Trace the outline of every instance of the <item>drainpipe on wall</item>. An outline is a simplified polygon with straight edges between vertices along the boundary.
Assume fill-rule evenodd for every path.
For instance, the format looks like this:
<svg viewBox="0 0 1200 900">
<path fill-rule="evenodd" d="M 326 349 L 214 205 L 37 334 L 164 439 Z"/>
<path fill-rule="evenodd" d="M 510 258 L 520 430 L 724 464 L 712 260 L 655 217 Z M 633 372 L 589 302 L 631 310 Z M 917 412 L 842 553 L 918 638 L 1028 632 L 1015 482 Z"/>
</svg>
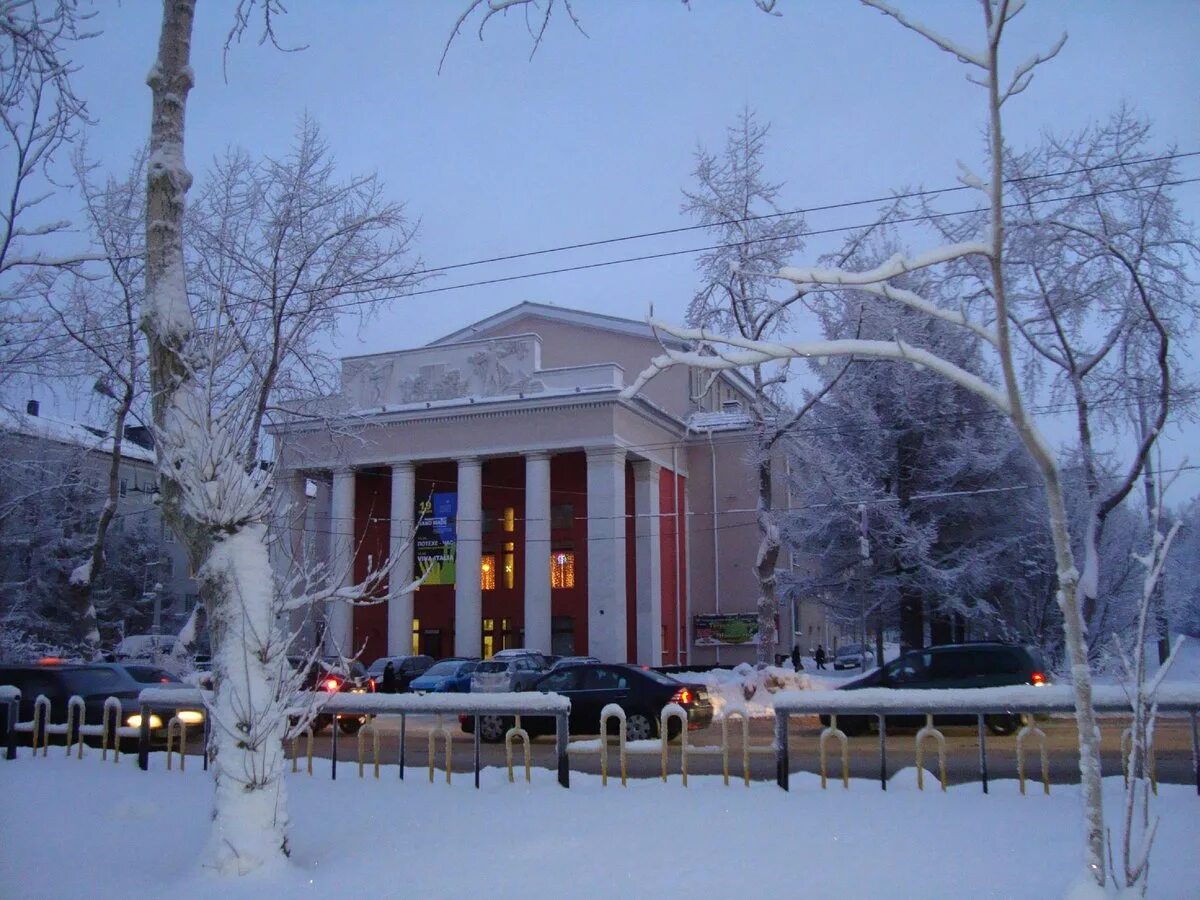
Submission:
<svg viewBox="0 0 1200 900">
<path fill-rule="evenodd" d="M 721 610 L 720 597 L 720 586 L 719 539 L 717 515 L 718 511 L 717 502 L 717 467 L 715 455 L 715 445 L 713 439 L 713 431 L 709 427 L 708 434 L 710 450 L 712 489 L 712 517 L 711 521 L 712 529 L 713 560 L 714 596 L 714 612 L 719 615 Z M 718 644 L 715 648 L 715 663 L 720 664 L 720 648 Z"/>
<path fill-rule="evenodd" d="M 675 522 L 675 574 L 674 578 L 675 592 L 675 633 L 672 640 L 676 645 L 674 664 L 681 665 L 682 642 L 680 636 L 680 626 L 683 622 L 680 605 L 681 597 L 681 581 L 683 577 L 682 562 L 682 522 L 680 514 L 681 502 L 677 466 L 677 445 L 672 445 L 672 469 L 671 474 L 672 482 L 673 511 Z"/>
</svg>

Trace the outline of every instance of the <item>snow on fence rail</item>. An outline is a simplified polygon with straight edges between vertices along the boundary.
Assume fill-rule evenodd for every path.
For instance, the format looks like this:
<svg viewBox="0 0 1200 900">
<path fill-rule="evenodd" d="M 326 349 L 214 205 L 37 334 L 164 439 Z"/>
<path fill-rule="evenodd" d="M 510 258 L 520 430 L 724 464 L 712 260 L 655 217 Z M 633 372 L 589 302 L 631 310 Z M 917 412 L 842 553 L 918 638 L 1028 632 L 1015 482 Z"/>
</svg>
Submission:
<svg viewBox="0 0 1200 900">
<path fill-rule="evenodd" d="M 875 717 L 879 728 L 880 784 L 887 786 L 886 716 L 921 716 L 926 720 L 916 737 L 918 784 L 923 787 L 923 744 L 932 737 L 937 746 L 941 787 L 946 787 L 944 736 L 933 725 L 934 715 L 974 715 L 979 733 L 979 772 L 984 793 L 988 792 L 985 728 L 987 716 L 1018 716 L 1022 724 L 1016 740 L 1020 791 L 1025 794 L 1025 739 L 1035 737 L 1041 760 L 1044 791 L 1049 792 L 1046 737 L 1033 721 L 1034 714 L 1071 713 L 1074 709 L 1073 694 L 1068 686 L 1015 686 L 995 688 L 934 690 L 868 689 L 853 691 L 794 691 L 777 693 L 775 700 L 775 739 L 771 745 L 752 746 L 747 715 L 736 710 L 721 719 L 721 746 L 689 746 L 684 712 L 673 704 L 663 708 L 659 740 L 626 742 L 623 710 L 610 704 L 603 712 L 602 734 L 607 732 L 610 719 L 617 719 L 622 785 L 627 781 L 626 754 L 661 753 L 662 779 L 666 782 L 670 720 L 678 719 L 681 725 L 680 770 L 682 785 L 687 786 L 688 755 L 721 755 L 725 785 L 729 784 L 730 720 L 741 719 L 744 782 L 749 785 L 751 753 L 774 753 L 778 785 L 787 791 L 789 772 L 788 723 L 792 715 L 823 715 L 831 719 L 819 736 L 821 786 L 827 787 L 827 740 L 836 738 L 842 751 L 842 787 L 849 787 L 846 734 L 838 727 L 838 717 Z M 474 776 L 479 787 L 481 715 L 512 717 L 514 724 L 504 736 L 509 780 L 513 781 L 512 745 L 516 738 L 522 741 L 527 782 L 530 778 L 530 746 L 527 732 L 521 727 L 520 716 L 554 717 L 559 784 L 569 788 L 568 753 L 600 753 L 603 783 L 607 784 L 608 738 L 568 742 L 569 700 L 558 695 L 529 693 L 403 695 L 298 693 L 295 711 L 333 716 L 384 716 L 400 718 L 399 777 L 404 778 L 407 716 L 436 715 L 439 726 L 429 732 L 429 778 L 433 781 L 436 738 L 444 737 L 447 781 L 451 780 L 450 733 L 442 717 L 452 715 L 474 717 Z M 208 709 L 210 693 L 199 689 L 145 689 L 136 701 L 141 713 L 137 727 L 122 726 L 122 704 L 116 697 L 105 700 L 102 725 L 87 725 L 82 697 L 70 697 L 66 722 L 57 724 L 50 722 L 51 704 L 43 694 L 35 698 L 32 721 L 19 721 L 20 690 L 0 684 L 0 699 L 7 738 L 7 759 L 15 759 L 17 734 L 29 733 L 34 750 L 47 754 L 50 735 L 64 735 L 69 757 L 75 739 L 81 759 L 83 737 L 102 737 L 105 760 L 110 736 L 118 758 L 120 738 L 137 736 L 139 768 L 147 769 L 154 712 L 171 712 L 167 727 L 168 769 L 178 739 L 182 771 L 186 729 L 180 711 Z M 1200 684 L 1161 685 L 1157 695 L 1158 713 L 1190 715 L 1193 765 L 1198 795 L 1200 791 Z M 1129 702 L 1123 687 L 1099 686 L 1093 690 L 1096 713 L 1129 713 Z M 371 735 L 375 778 L 379 778 L 380 748 L 377 729 L 370 725 L 358 733 L 358 773 L 364 775 L 364 738 Z M 292 737 L 293 771 L 297 771 L 299 738 L 307 738 L 308 773 L 312 775 L 313 733 L 310 726 Z M 336 780 L 338 727 L 332 727 L 331 777 Z M 1153 780 L 1155 766 L 1152 747 L 1148 764 Z M 204 716 L 205 743 L 210 721 Z M 1128 737 L 1122 737 L 1122 751 L 1127 751 Z"/>
<path fill-rule="evenodd" d="M 872 688 L 850 691 L 791 691 L 775 695 L 775 739 L 777 784 L 786 791 L 789 786 L 789 751 L 788 724 L 792 715 L 828 715 L 831 721 L 820 737 L 841 734 L 836 725 L 836 716 L 875 717 L 879 731 L 880 785 L 887 790 L 886 716 L 925 716 L 927 724 L 917 733 L 918 783 L 922 787 L 922 742 L 932 735 L 938 744 L 940 779 L 945 789 L 944 738 L 933 725 L 934 715 L 974 715 L 979 735 L 979 770 L 983 793 L 989 792 L 985 731 L 987 716 L 1019 716 L 1024 724 L 1018 735 L 1018 762 L 1021 792 L 1025 791 L 1023 740 L 1031 734 L 1039 739 L 1045 790 L 1049 790 L 1044 732 L 1032 725 L 1033 714 L 1074 713 L 1073 689 L 1066 685 L 1041 686 L 1023 685 L 991 688 L 929 690 Z M 1200 685 L 1170 684 L 1160 686 L 1155 697 L 1158 714 L 1182 713 L 1190 715 L 1193 764 L 1197 790 L 1200 795 Z M 1097 685 L 1093 690 L 1093 705 L 1097 714 L 1130 713 L 1130 701 L 1123 687 Z M 825 762 L 822 751 L 823 788 Z"/>
</svg>

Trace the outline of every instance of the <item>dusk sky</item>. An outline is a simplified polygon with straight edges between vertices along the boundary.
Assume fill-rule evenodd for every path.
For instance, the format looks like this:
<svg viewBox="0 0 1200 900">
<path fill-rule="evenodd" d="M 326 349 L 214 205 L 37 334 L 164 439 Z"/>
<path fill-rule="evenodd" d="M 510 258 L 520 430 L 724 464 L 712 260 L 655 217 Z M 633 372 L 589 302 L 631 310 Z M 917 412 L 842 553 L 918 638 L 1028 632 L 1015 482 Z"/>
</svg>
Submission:
<svg viewBox="0 0 1200 900">
<path fill-rule="evenodd" d="M 901 188 L 953 186 L 959 160 L 982 167 L 983 93 L 965 80 L 965 67 L 877 13 L 850 2 L 780 0 L 781 17 L 764 15 L 750 0 L 695 0 L 691 3 L 575 0 L 586 36 L 574 29 L 559 5 L 536 55 L 521 12 L 493 18 L 480 43 L 475 19 L 452 45 L 440 75 L 437 63 L 462 3 L 294 2 L 276 24 L 281 43 L 307 49 L 287 54 L 256 43 L 256 30 L 231 50 L 222 75 L 222 44 L 232 22 L 232 2 L 201 2 L 192 53 L 197 82 L 188 106 L 187 163 L 199 177 L 214 155 L 233 143 L 255 154 L 282 154 L 305 111 L 321 125 L 345 174 L 377 170 L 420 227 L 418 246 L 424 264 L 433 267 L 692 224 L 678 212 L 697 142 L 719 150 L 725 128 L 746 104 L 772 125 L 768 175 L 783 182 L 786 207 L 809 207 L 881 196 Z M 1014 65 L 1069 32 L 1060 58 L 1038 71 L 1030 90 L 1007 105 L 1007 139 L 1021 147 L 1047 129 L 1072 130 L 1103 118 L 1124 99 L 1154 123 L 1158 146 L 1199 151 L 1200 12 L 1193 1 L 1031 3 L 1007 36 L 1007 59 Z M 436 293 L 397 301 L 361 336 L 351 324 L 339 340 L 338 353 L 353 354 L 417 346 L 525 299 L 642 319 L 652 303 L 662 317 L 680 318 L 696 285 L 692 254 Z M 92 154 L 117 171 L 147 135 L 150 97 L 143 81 L 155 51 L 162 8 L 149 0 L 101 5 L 93 24 L 104 33 L 80 48 L 77 84 L 97 123 L 90 137 Z M 453 270 L 427 282 L 426 289 L 707 245 L 703 231 Z M 977 4 L 958 2 L 908 3 L 913 15 L 969 45 L 978 43 Z M 868 223 L 874 206 L 808 215 L 810 230 Z M 1189 219 L 1200 213 L 1200 183 L 1176 189 Z M 832 239 L 813 239 L 800 263 L 813 262 Z M 1199 157 L 1181 161 L 1183 178 L 1200 177 Z M 1170 459 L 1185 453 L 1178 438 L 1167 445 Z"/>
</svg>

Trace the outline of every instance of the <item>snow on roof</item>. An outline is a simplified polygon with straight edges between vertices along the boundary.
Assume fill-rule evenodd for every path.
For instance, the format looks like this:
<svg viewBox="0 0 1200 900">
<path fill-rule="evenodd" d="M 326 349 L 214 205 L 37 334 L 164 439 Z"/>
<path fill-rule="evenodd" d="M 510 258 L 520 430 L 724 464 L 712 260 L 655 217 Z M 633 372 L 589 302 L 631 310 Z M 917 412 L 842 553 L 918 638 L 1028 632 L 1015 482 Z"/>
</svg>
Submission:
<svg viewBox="0 0 1200 900">
<path fill-rule="evenodd" d="M 645 338 L 656 339 L 655 333 L 645 321 L 620 317 L 577 309 L 525 301 L 426 344 L 430 347 L 475 339 L 480 332 L 499 326 L 527 314 L 547 319 L 597 328 Z M 677 341 L 667 341 L 673 344 L 681 343 Z"/>
<path fill-rule="evenodd" d="M 712 431 L 716 432 L 723 431 L 742 430 L 753 425 L 753 420 L 750 415 L 739 409 L 735 412 L 717 411 L 703 411 L 695 412 L 688 416 L 686 422 L 690 430 L 699 432 Z"/>
<path fill-rule="evenodd" d="M 24 435 L 53 441 L 63 444 L 80 447 L 89 451 L 107 454 L 111 454 L 114 445 L 111 437 L 100 435 L 83 424 L 65 422 L 44 416 L 15 412 L 6 412 L 0 418 L 0 429 Z M 141 461 L 156 464 L 155 453 L 128 440 L 123 440 L 120 453 L 124 459 Z"/>
</svg>

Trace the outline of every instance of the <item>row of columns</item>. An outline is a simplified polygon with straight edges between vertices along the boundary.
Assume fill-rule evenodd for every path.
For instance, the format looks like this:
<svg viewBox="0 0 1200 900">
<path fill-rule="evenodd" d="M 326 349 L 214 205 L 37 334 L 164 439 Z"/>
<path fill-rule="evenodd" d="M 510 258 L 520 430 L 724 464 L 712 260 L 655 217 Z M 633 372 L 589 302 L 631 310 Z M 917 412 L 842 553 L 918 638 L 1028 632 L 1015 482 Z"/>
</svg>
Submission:
<svg viewBox="0 0 1200 900">
<path fill-rule="evenodd" d="M 625 451 L 617 447 L 587 450 L 588 545 L 586 575 L 587 580 L 589 653 L 605 661 L 624 661 L 627 656 Z M 550 454 L 542 452 L 526 453 L 524 615 L 526 648 L 551 652 L 551 516 Z M 457 460 L 457 576 L 455 587 L 455 655 L 479 656 L 482 644 L 482 589 L 478 575 L 482 559 L 482 459 L 470 457 Z M 659 466 L 645 459 L 634 461 L 636 524 L 636 657 L 639 664 L 661 664 L 661 554 L 659 520 Z M 388 654 L 397 656 L 410 652 L 413 609 L 415 466 L 409 461 L 392 465 L 391 510 L 389 551 L 394 562 L 388 601 Z M 353 584 L 355 471 L 348 467 L 334 470 L 332 479 L 330 564 L 347 588 Z M 348 652 L 353 640 L 353 606 L 336 601 L 326 611 L 328 651 Z"/>
</svg>

